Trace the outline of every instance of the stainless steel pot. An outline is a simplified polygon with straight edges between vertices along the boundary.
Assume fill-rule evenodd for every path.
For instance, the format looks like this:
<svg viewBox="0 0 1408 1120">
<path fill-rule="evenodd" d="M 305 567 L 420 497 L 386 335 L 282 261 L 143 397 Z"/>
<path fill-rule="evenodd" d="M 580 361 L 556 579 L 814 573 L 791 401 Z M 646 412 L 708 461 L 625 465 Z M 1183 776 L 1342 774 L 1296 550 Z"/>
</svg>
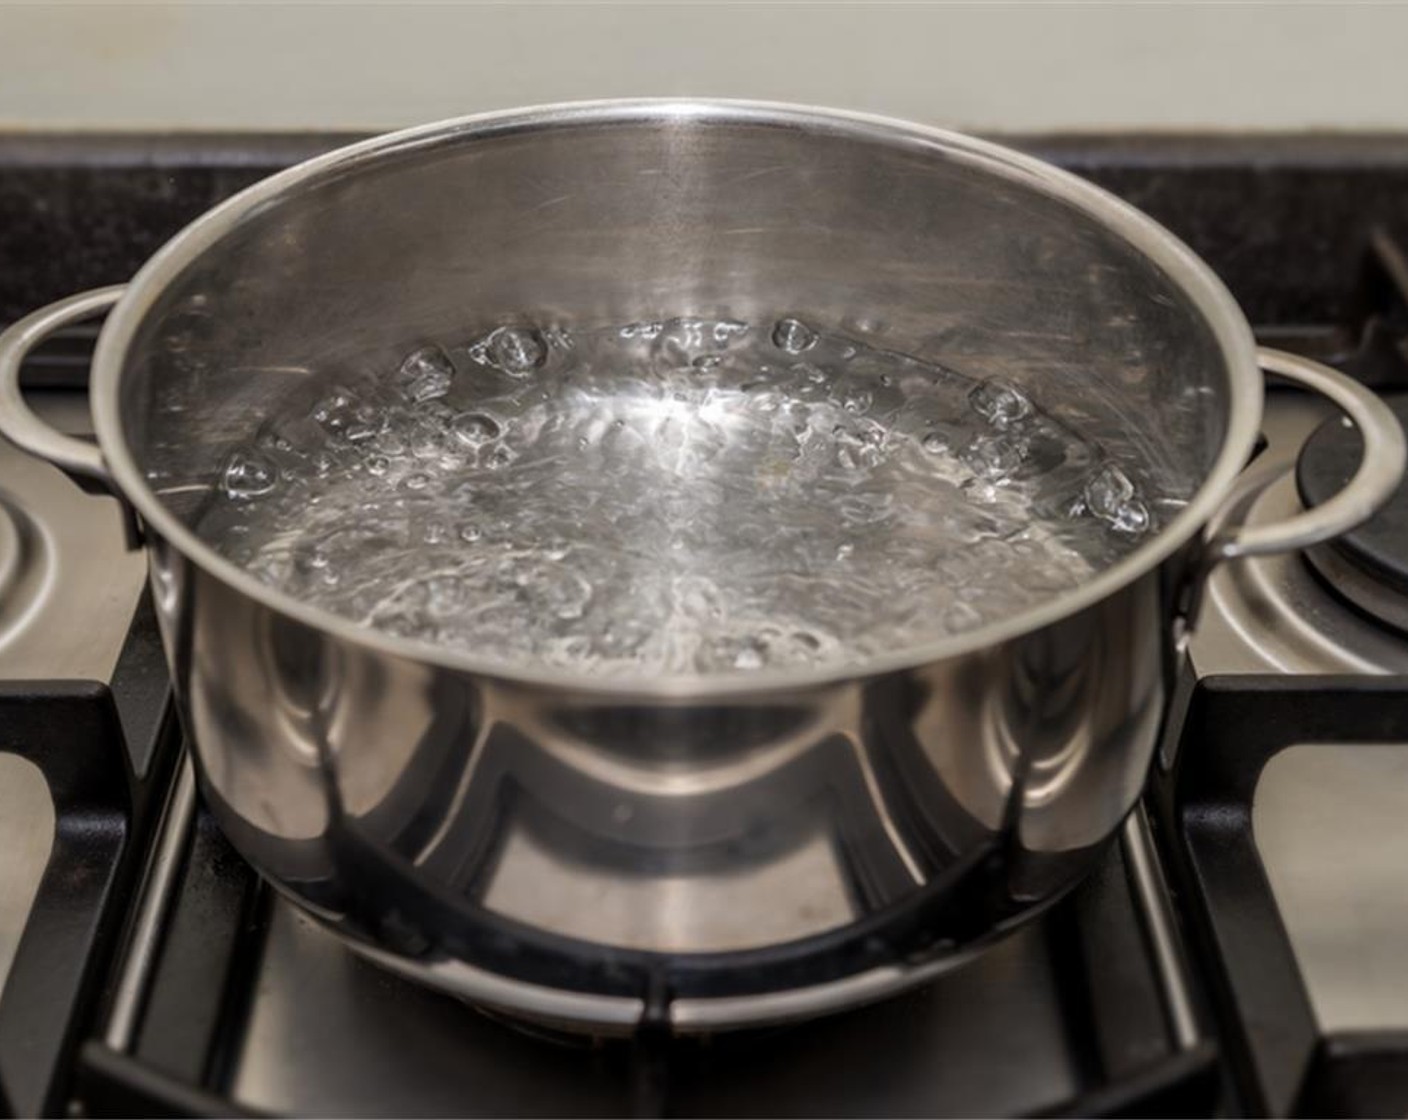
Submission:
<svg viewBox="0 0 1408 1120">
<path fill-rule="evenodd" d="M 175 687 L 208 804 L 236 846 L 283 892 L 382 964 L 489 1005 L 587 1030 L 627 1029 L 645 1018 L 694 1032 L 815 1014 L 914 984 L 1038 911 L 1080 878 L 1136 799 L 1150 761 L 1183 629 L 1209 566 L 1245 554 L 1304 547 L 1360 523 L 1394 489 L 1405 462 L 1402 434 L 1378 399 L 1328 369 L 1255 347 L 1238 307 L 1204 266 L 1158 225 L 1098 189 L 1035 160 L 983 142 L 903 123 L 815 109 L 738 103 L 619 102 L 562 106 L 465 118 L 360 143 L 280 173 L 209 212 L 170 242 L 125 286 L 80 295 L 30 316 L 0 338 L 0 431 L 22 447 L 119 495 L 145 547 Z M 388 365 L 418 339 L 538 311 L 560 323 L 600 324 L 676 314 L 751 316 L 792 307 L 878 344 L 1022 383 L 1057 417 L 1119 433 L 1193 499 L 1163 530 L 1084 587 L 988 627 L 837 670 L 619 681 L 527 670 L 362 629 L 260 584 L 198 540 L 189 523 L 226 456 L 312 371 L 340 361 Z M 1219 509 L 1254 446 L 1263 392 L 1258 363 L 1339 403 L 1365 437 L 1365 462 L 1347 489 L 1323 507 L 1257 530 L 1217 529 Z M 97 446 L 45 429 L 17 389 L 21 357 L 56 326 L 110 308 L 91 375 Z"/>
</svg>

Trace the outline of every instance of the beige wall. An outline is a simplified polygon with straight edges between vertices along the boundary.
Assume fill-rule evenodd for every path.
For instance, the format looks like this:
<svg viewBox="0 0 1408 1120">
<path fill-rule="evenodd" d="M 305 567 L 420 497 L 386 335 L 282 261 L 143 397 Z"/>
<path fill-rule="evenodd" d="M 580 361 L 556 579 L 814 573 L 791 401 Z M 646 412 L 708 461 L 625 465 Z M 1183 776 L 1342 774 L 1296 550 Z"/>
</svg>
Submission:
<svg viewBox="0 0 1408 1120">
<path fill-rule="evenodd" d="M 753 97 L 825 103 L 981 130 L 1164 128 L 1408 128 L 1408 4 L 1074 4 L 1053 2 L 1007 4 L 457 4 L 244 4 L 0 6 L 0 128 L 382 128 L 496 107 L 584 97 L 676 94 Z"/>
</svg>

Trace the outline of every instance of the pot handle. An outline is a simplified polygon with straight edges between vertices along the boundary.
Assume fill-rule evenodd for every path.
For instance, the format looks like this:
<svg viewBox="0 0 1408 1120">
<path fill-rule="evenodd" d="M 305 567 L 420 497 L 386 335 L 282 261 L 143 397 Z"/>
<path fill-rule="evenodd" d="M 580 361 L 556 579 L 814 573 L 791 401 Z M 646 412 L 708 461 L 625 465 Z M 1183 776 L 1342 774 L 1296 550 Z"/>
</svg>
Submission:
<svg viewBox="0 0 1408 1120">
<path fill-rule="evenodd" d="M 1360 465 L 1348 484 L 1328 502 L 1274 524 L 1210 529 L 1204 567 L 1240 557 L 1292 551 L 1327 541 L 1367 521 L 1395 493 L 1403 476 L 1408 454 L 1404 434 L 1392 411 L 1374 391 L 1321 363 L 1282 351 L 1263 347 L 1257 349 L 1260 368 L 1281 376 L 1332 401 L 1358 427 L 1364 444 Z"/>
<path fill-rule="evenodd" d="M 27 355 L 57 329 L 88 318 L 113 306 L 121 296 L 126 286 L 118 285 L 80 293 L 49 305 L 17 321 L 0 336 L 0 434 L 22 449 L 58 467 L 89 490 L 94 482 L 107 491 L 116 493 L 100 448 L 94 443 L 59 432 L 39 418 L 25 402 L 20 386 L 21 366 Z"/>
</svg>

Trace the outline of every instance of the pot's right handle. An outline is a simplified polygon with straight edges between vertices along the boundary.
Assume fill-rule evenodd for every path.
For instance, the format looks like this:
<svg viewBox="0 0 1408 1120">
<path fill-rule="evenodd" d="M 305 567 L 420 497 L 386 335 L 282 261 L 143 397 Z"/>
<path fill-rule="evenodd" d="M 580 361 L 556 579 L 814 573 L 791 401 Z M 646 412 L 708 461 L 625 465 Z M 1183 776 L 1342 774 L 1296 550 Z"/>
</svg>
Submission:
<svg viewBox="0 0 1408 1120">
<path fill-rule="evenodd" d="M 1370 389 L 1325 365 L 1290 353 L 1262 347 L 1258 351 L 1259 366 L 1332 400 L 1359 429 L 1364 446 L 1359 468 L 1344 489 L 1323 504 L 1273 524 L 1211 529 L 1203 569 L 1241 557 L 1298 550 L 1332 539 L 1367 521 L 1394 493 L 1402 480 L 1408 455 L 1404 434 L 1395 416 L 1382 399 Z"/>
<path fill-rule="evenodd" d="M 53 464 L 77 479 L 94 482 L 106 490 L 115 492 L 102 452 L 94 443 L 61 433 L 40 419 L 24 400 L 20 385 L 21 366 L 27 355 L 57 329 L 91 317 L 116 305 L 125 288 L 120 285 L 80 293 L 49 305 L 16 322 L 0 336 L 0 434 L 22 449 Z"/>
</svg>

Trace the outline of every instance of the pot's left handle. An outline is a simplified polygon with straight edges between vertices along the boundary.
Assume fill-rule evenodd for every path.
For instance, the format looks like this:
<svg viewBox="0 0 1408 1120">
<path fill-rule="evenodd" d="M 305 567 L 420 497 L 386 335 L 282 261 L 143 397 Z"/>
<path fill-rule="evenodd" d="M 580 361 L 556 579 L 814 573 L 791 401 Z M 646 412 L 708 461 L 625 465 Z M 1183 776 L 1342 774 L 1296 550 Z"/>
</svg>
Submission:
<svg viewBox="0 0 1408 1120">
<path fill-rule="evenodd" d="M 27 355 L 57 329 L 91 317 L 114 306 L 125 290 L 125 286 L 113 286 L 80 293 L 49 305 L 21 319 L 0 335 L 0 433 L 20 448 L 55 465 L 69 474 L 112 490 L 112 481 L 100 449 L 96 444 L 57 431 L 37 416 L 24 399 L 20 386 L 21 367 Z"/>
<path fill-rule="evenodd" d="M 100 448 L 95 443 L 59 432 L 37 416 L 25 401 L 20 385 L 21 366 L 30 352 L 56 330 L 91 317 L 116 305 L 126 287 L 119 285 L 83 292 L 43 307 L 18 321 L 0 335 L 0 434 L 23 450 L 55 465 L 86 490 L 113 493 L 123 507 L 129 543 L 134 548 L 141 544 L 134 513 L 116 489 Z"/>
</svg>

